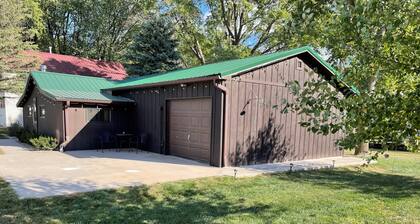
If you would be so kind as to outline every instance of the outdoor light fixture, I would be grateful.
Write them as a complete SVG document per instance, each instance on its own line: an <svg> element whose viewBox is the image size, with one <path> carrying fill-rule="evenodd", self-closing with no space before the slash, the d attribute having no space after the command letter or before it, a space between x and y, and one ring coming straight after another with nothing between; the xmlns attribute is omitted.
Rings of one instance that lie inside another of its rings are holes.
<svg viewBox="0 0 420 224"><path fill-rule="evenodd" d="M293 168L294 164L292 163L290 163L290 167L289 172L292 172L293 170Z"/></svg>
<svg viewBox="0 0 420 224"><path fill-rule="evenodd" d="M180 87L182 87L183 88L187 86L186 84L182 83L181 82Z"/></svg>

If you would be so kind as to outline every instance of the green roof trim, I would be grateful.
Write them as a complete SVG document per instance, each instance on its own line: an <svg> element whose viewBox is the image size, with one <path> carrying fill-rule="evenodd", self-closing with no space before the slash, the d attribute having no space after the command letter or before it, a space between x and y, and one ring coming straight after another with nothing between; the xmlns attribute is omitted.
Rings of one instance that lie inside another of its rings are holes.
<svg viewBox="0 0 420 224"><path fill-rule="evenodd" d="M119 102L135 102L130 99L118 96L114 96L111 94L101 90L113 87L117 82L102 78L87 76L49 72L33 71L27 79L33 79L36 86L38 86L39 91L48 97L58 101L67 101L92 102L104 103ZM19 100L19 105L21 100Z"/></svg>
<svg viewBox="0 0 420 224"><path fill-rule="evenodd" d="M340 81L350 89L356 93L358 93L357 89L346 84L342 80L343 76L328 63L310 46L306 46L302 47L284 51L240 59L231 60L184 69L177 70L164 73L131 78L120 81L109 89L126 89L132 87L136 87L144 85L155 84L163 82L168 82L187 79L204 77L217 75L224 76L230 76L238 74L261 67L267 64L269 64L299 55L303 53L308 53L313 56L316 60L331 72Z"/></svg>
<svg viewBox="0 0 420 224"><path fill-rule="evenodd" d="M50 72L33 71L28 78L28 84L32 79L40 92L49 97L58 101L67 101L90 102L104 103L119 102L135 102L132 100L124 97L112 95L111 90L128 89L142 86L163 84L169 82L189 80L188 79L210 78L217 76L223 77L237 75L270 64L306 53L310 55L320 64L336 77L337 80L355 94L361 93L353 86L349 86L342 80L343 76L328 63L310 46L298 48L285 51L251 57L240 59L226 61L163 73L137 77L130 77L124 80L114 81L103 78ZM22 105L28 96L28 92L25 92L22 96L18 103L19 106L24 106ZM25 91L29 91L27 86Z"/></svg>

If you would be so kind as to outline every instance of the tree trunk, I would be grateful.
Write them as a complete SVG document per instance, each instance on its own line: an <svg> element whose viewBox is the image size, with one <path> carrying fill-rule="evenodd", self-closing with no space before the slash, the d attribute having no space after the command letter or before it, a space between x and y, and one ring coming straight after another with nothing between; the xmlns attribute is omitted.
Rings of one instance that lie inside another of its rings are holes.
<svg viewBox="0 0 420 224"><path fill-rule="evenodd" d="M367 143L362 143L360 144L359 145L359 146L355 148L355 152L354 154L356 155L365 154L369 152L369 144Z"/></svg>

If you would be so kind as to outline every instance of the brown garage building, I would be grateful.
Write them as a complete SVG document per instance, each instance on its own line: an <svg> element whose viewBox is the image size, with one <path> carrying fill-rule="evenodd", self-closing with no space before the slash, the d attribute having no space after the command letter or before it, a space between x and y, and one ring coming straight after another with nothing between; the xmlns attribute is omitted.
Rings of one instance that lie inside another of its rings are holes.
<svg viewBox="0 0 420 224"><path fill-rule="evenodd" d="M292 98L285 84L293 79L303 83L315 72L330 81L331 85L337 89L339 94L348 95L356 91L341 81L341 76L309 46L265 55L211 64L154 75L131 78L120 81L111 81L106 79L44 72L33 72L28 80L26 91L17 105L24 107L25 118L24 123L25 127L38 133L56 136L67 150L78 149L91 149L95 147L95 137L107 133L111 135L123 132L148 135L146 149L158 153L175 155L205 162L215 166L235 166L239 165L338 156L342 156L342 151L338 150L334 143L339 138L339 134L329 135L316 135L299 126L299 117L296 113L281 114L282 100Z"/></svg>

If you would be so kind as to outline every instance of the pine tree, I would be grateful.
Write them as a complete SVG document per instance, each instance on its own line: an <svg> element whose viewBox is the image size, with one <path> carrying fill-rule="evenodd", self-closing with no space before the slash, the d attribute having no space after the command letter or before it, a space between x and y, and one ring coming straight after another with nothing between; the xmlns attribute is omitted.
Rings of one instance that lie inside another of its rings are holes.
<svg viewBox="0 0 420 224"><path fill-rule="evenodd" d="M135 38L126 55L127 65L127 69L130 75L145 75L169 71L179 68L180 56L176 49L178 45L178 41L173 38L174 30L170 22L169 22L163 18L157 17L145 22L141 27L139 33Z"/></svg>
<svg viewBox="0 0 420 224"><path fill-rule="evenodd" d="M2 0L0 6L0 91L21 92L25 83L25 79L28 71L33 69L36 65L37 61L33 58L27 55L23 54L23 51L36 48L33 44L27 40L32 38L35 33L30 22L33 22L31 15L33 15L31 10L34 10L36 6L36 2L29 0ZM11 75L4 75L8 73Z"/></svg>

